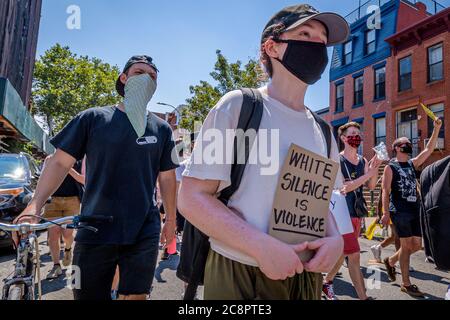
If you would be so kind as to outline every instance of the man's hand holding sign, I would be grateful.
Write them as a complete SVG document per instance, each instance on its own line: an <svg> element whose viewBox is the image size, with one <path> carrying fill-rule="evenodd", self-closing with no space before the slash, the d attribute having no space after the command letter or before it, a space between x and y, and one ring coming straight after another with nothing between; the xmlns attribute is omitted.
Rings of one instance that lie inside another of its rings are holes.
<svg viewBox="0 0 450 320"><path fill-rule="evenodd" d="M342 241L338 240L339 234L331 234L337 238L326 238L330 235L327 231L337 229L333 219L329 219L330 209L330 201L332 196L339 165L335 162L292 144L282 169L274 202L270 225L269 234L283 242L296 246L304 250L296 250L307 271L316 272L328 272L336 261L329 261L328 257L335 256L329 252L342 251Z"/></svg>

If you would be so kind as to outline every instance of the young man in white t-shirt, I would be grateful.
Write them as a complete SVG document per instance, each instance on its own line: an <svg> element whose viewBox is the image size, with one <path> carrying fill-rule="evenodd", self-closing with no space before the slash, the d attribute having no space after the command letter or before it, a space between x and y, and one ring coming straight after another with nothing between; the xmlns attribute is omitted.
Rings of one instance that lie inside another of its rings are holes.
<svg viewBox="0 0 450 320"><path fill-rule="evenodd" d="M326 46L334 45L345 41L349 33L348 23L335 13L320 13L309 5L297 5L283 9L270 20L264 30L261 41L261 60L271 80L267 87L259 88L265 105L257 139L250 154L259 154L270 151L270 159L258 157L258 161L247 165L239 189L231 198L227 207L217 199L217 194L230 185L231 162L225 161L234 139L225 139L228 130L237 128L243 97L242 91L234 91L225 95L207 117L197 140L193 154L184 173L179 198L179 209L190 222L210 237L211 249L206 266L204 283L205 287L204 296L206 300L253 299L320 299L321 273L330 271L343 251L343 241L330 212L327 229L327 237L313 242L288 245L268 235L270 216L280 171L289 147L293 143L327 158L327 146L323 133L310 112L305 108L304 99L307 87L319 80L326 67L328 59ZM226 141L222 149L212 153L216 161L204 157L211 149L211 138L218 145L217 133L221 133ZM307 249L316 251L314 258L307 263L302 263L297 254ZM338 147L333 139L331 147L331 158L339 163ZM338 176L336 187L342 187L342 177ZM217 160L223 152L224 162ZM262 152L264 143L267 148Z"/></svg>

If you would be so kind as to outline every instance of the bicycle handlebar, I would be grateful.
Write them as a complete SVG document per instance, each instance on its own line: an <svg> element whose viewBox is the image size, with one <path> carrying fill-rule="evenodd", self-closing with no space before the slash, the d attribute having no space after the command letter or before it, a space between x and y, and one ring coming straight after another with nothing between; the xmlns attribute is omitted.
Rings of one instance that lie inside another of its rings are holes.
<svg viewBox="0 0 450 320"><path fill-rule="evenodd" d="M22 223L20 224L6 224L0 223L0 229L5 231L14 232L18 232L25 229L28 231L41 231L46 230L50 228L63 225L67 225L73 223L76 225L83 222L85 223L104 222L112 222L114 217L104 216L70 216L39 224Z"/></svg>
<svg viewBox="0 0 450 320"><path fill-rule="evenodd" d="M0 229L11 232L18 231L25 228L31 231L40 231L48 229L57 226L57 224L68 224L72 222L75 217L71 216L70 217L66 217L55 220L51 222L47 222L40 224L20 223L22 224L6 224L0 223Z"/></svg>

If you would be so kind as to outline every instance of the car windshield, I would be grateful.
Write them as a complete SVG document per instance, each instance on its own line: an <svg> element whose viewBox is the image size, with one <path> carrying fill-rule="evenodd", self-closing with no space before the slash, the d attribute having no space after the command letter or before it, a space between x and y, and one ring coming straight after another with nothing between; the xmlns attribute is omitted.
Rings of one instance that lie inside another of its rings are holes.
<svg viewBox="0 0 450 320"><path fill-rule="evenodd" d="M26 172L26 171L23 164L18 158L12 157L0 157L0 178L8 178L16 180L25 180Z"/></svg>

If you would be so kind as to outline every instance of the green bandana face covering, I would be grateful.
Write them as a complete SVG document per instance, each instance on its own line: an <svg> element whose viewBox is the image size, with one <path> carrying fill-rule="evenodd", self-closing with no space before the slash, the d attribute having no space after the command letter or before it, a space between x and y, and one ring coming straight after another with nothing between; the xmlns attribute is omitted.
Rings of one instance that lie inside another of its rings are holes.
<svg viewBox="0 0 450 320"><path fill-rule="evenodd" d="M125 111L138 137L142 137L144 135L147 124L147 106L156 90L156 82L147 74L141 74L143 75L134 76L129 78L125 85L125 96L124 101Z"/></svg>

